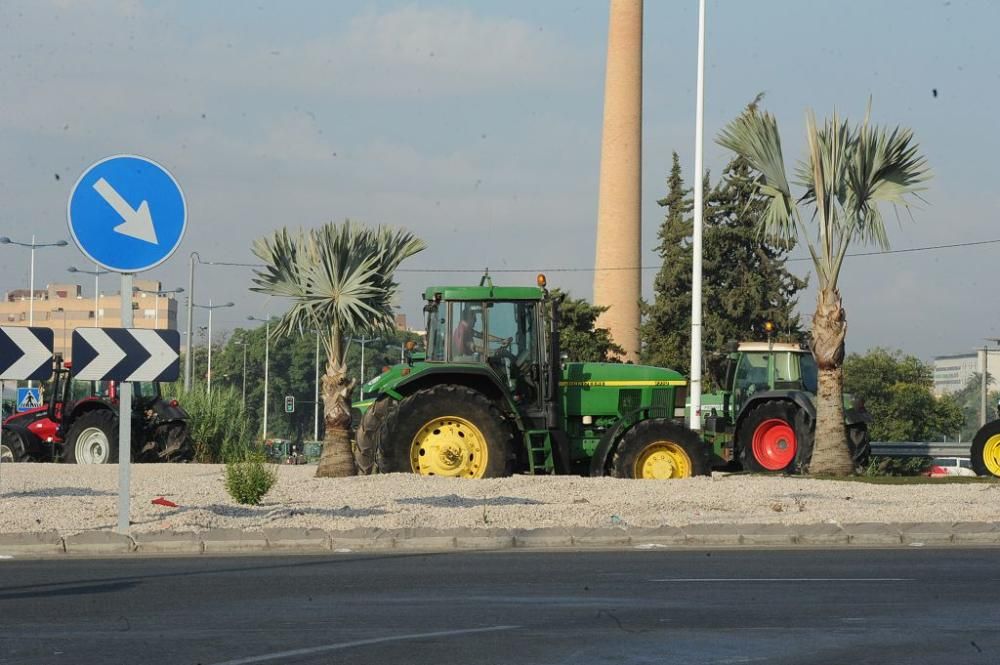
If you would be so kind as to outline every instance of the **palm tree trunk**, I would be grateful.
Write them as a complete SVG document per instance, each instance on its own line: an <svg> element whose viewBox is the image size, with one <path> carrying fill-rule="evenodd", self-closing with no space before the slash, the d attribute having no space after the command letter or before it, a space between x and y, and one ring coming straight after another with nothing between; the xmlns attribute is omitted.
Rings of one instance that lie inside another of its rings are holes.
<svg viewBox="0 0 1000 665"><path fill-rule="evenodd" d="M839 292L836 288L820 289L817 298L817 308L812 323L813 351L819 371L816 403L817 417L813 454L809 467L809 472L841 476L850 475L854 469L848 446L843 407L843 376L844 344L847 328L846 317Z"/></svg>
<svg viewBox="0 0 1000 665"><path fill-rule="evenodd" d="M348 377L346 365L332 358L328 362L326 371L322 379L325 430L323 450L316 473L316 477L342 477L355 475L355 468L351 446L351 427L350 398L355 382Z"/></svg>

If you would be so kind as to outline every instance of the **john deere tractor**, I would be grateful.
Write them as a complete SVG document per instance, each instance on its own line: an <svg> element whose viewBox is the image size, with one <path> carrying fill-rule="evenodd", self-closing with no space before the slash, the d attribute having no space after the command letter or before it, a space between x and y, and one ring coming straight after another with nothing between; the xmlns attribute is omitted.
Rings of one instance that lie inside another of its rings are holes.
<svg viewBox="0 0 1000 665"><path fill-rule="evenodd" d="M738 463L746 470L773 473L806 471L812 455L816 414L817 368L811 352L797 344L770 342L743 342L729 353L724 391L704 396L702 405L704 435L713 447L713 466ZM857 467L866 466L870 453L868 425L872 420L861 402L855 403L850 396L845 396L845 419L850 450Z"/></svg>
<svg viewBox="0 0 1000 665"><path fill-rule="evenodd" d="M682 424L686 383L682 375L669 369L613 363L562 362L558 330L559 300L546 292L544 276L539 276L537 287L496 287L487 275L477 287L432 287L425 291L427 322L426 354L410 354L407 360L364 385L364 393L373 397L356 404L359 417L354 458L360 473L411 472L427 475L475 478L506 476L513 473L607 475L625 478L682 478L708 473L708 448L697 435Z"/></svg>

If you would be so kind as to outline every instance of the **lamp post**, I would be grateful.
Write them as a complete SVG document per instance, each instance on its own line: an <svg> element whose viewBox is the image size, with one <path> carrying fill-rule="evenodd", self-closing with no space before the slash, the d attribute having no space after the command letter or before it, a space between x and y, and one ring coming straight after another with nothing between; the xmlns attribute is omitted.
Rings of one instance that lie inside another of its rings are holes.
<svg viewBox="0 0 1000 665"><path fill-rule="evenodd" d="M269 329L271 318L263 319L256 317L248 316L247 321L265 322L265 358L263 416L263 438L266 442L267 437L268 417L269 363Z"/></svg>
<svg viewBox="0 0 1000 665"><path fill-rule="evenodd" d="M212 351L212 327L213 313L215 309L227 308L236 306L232 301L225 304L217 305L213 305L210 298L208 305L200 305L196 303L192 303L193 306L198 308L207 309L209 313L208 325L207 354L207 362L208 366L207 370L206 389L208 395L211 395Z"/></svg>
<svg viewBox="0 0 1000 665"><path fill-rule="evenodd" d="M361 344L361 357L360 380L360 395L359 399L364 400L364 392L363 388L365 381L365 347L367 343L379 341L380 337L370 338L365 338L363 337L359 339L352 338L352 340Z"/></svg>
<svg viewBox="0 0 1000 665"><path fill-rule="evenodd" d="M31 243L26 243L13 240L6 236L0 237L0 244L7 244L30 248L30 266L29 289L29 326L33 326L34 294L35 256L35 249L43 247L63 247L67 245L67 241L63 240L47 243L38 243L32 234ZM30 388L33 384L32 381L27 382Z"/></svg>
<svg viewBox="0 0 1000 665"><path fill-rule="evenodd" d="M319 395L320 389L319 366L320 336L320 331L316 330L316 337L315 362L315 380L314 403L314 441L319 440Z"/></svg>
<svg viewBox="0 0 1000 665"><path fill-rule="evenodd" d="M242 340L234 343L242 347L243 351L242 389L242 405L245 410L246 404L246 385L247 363L247 343L246 338Z"/></svg>
<svg viewBox="0 0 1000 665"><path fill-rule="evenodd" d="M95 276L94 313L94 327L99 327L99 314L100 310L99 305L99 277L110 272L106 270L101 270L97 264L95 264L95 270L82 270L72 266L67 269L68 272Z"/></svg>
<svg viewBox="0 0 1000 665"><path fill-rule="evenodd" d="M186 292L181 286L174 289L164 290L157 290L135 289L140 292L154 295L155 299L154 308L154 329L158 329L158 303L160 296L171 294L178 294ZM169 316L168 318L168 328L169 326Z"/></svg>

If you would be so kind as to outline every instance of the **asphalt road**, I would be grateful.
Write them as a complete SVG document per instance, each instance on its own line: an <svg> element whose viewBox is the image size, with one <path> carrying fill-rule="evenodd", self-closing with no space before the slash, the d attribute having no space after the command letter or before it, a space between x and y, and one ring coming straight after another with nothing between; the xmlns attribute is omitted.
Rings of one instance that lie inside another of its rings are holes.
<svg viewBox="0 0 1000 665"><path fill-rule="evenodd" d="M0 664L138 664L195 665L362 663L432 663L436 665L479 663L879 663L1000 663L1000 550L912 549L883 550L524 552L369 555L344 553L321 557L131 558L96 560L0 561Z"/></svg>

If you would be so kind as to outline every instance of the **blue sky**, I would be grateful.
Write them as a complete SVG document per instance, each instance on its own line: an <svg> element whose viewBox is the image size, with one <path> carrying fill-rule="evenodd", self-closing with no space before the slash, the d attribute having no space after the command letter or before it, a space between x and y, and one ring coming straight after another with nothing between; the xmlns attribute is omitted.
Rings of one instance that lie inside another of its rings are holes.
<svg viewBox="0 0 1000 665"><path fill-rule="evenodd" d="M251 261L250 241L279 226L309 226L345 218L410 227L431 245L406 268L521 268L549 270L550 283L589 298L593 275L555 270L593 266L607 9L604 0L568 2L164 2L35 0L0 4L0 202L0 234L24 240L68 237L64 210L70 187L86 166L107 155L128 152L147 156L169 167L185 190L190 214L188 233L176 257L144 276L186 288L186 257L196 249L206 261ZM873 0L831 2L708 0L705 164L717 173L728 157L711 139L760 90L781 124L789 163L801 156L804 110L860 117L871 94L876 121L913 127L934 171L925 207L889 230L894 249L998 238L999 195L991 169L1000 141L993 130L1000 93L1000 51L993 34L1000 21L1000 4L992 2ZM841 283L849 318L848 350L885 345L927 357L969 349L1000 333L997 309L982 305L997 287L987 268L1000 245L850 259ZM644 82L644 263L656 269L655 239L670 151L677 150L690 180L693 151L697 1L646 1ZM246 316L282 312L285 304L248 292L248 270L200 267L195 300L236 301L238 308L217 312L216 327L242 326ZM83 256L73 247L38 252L37 282L64 280L69 263L85 267ZM476 275L406 272L402 305L412 319L419 317L419 294L427 283L456 282ZM0 289L27 286L27 253L0 247ZM531 283L533 273L503 275L504 282ZM800 299L805 314L815 305L811 291ZM644 282L648 296L654 270L645 271ZM808 262L792 265L805 275Z"/></svg>

